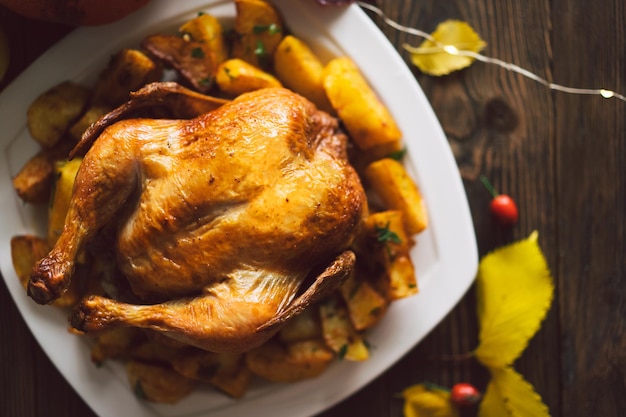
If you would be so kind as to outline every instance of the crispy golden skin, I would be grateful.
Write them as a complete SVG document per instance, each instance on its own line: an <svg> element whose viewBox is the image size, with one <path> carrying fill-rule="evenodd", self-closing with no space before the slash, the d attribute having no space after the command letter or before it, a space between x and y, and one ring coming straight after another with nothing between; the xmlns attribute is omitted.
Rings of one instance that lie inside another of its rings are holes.
<svg viewBox="0 0 626 417"><path fill-rule="evenodd" d="M35 266L29 286L29 295L39 303L51 302L63 292L70 282L76 256L102 227L114 221L118 223L116 243L117 262L135 294L145 299L170 300L150 305L132 305L94 295L80 303L70 321L78 331L93 332L119 325L153 328L179 340L210 350L248 350L268 339L287 319L340 284L352 270L355 255L346 252L368 207L359 177L346 159L346 137L338 131L337 121L300 96L279 87L245 94L217 109L188 120L129 119L120 121L106 128L87 153L80 168L64 230L51 253ZM328 266L308 289L303 286L313 269Z"/></svg>

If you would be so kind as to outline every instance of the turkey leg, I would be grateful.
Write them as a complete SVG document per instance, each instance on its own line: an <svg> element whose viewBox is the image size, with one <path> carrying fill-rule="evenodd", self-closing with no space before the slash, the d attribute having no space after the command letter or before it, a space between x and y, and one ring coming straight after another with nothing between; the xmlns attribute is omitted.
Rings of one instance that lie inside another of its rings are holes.
<svg viewBox="0 0 626 417"><path fill-rule="evenodd" d="M60 297L70 284L76 257L89 239L116 214L132 193L137 183L137 165L131 140L122 141L110 140L111 136L105 133L93 146L96 151L86 155L77 174L71 202L62 233L50 253L35 265L28 287L28 295L39 304L47 304Z"/></svg>
<svg viewBox="0 0 626 417"><path fill-rule="evenodd" d="M216 352L249 350L265 342L289 319L337 289L353 271L355 256L353 252L347 251L340 255L317 277L311 286L292 302L289 302L302 279L298 280L290 276L268 276L251 281L225 282L210 287L203 295L193 298L185 298L152 305L134 305L95 295L82 300L75 308L70 320L71 326L82 333L95 333L121 326L127 326L152 329L163 333L175 339L203 349Z"/></svg>

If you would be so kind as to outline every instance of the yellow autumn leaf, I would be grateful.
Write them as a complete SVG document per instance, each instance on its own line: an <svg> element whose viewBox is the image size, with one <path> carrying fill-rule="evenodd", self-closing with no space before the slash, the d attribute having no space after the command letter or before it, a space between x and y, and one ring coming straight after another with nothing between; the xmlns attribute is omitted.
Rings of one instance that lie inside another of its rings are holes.
<svg viewBox="0 0 626 417"><path fill-rule="evenodd" d="M468 23L457 20L446 20L438 25L435 31L431 34L432 39L425 39L419 47L413 47L409 45L403 45L410 54L411 60L423 73L436 76L442 76L469 66L475 59L465 54L466 51L478 53L487 45Z"/></svg>
<svg viewBox="0 0 626 417"><path fill-rule="evenodd" d="M538 244L538 232L533 232L528 238L496 250L483 258L480 263L476 282L479 326L479 345L474 353L479 361L490 368L501 368L512 364L520 355L526 347L530 339L538 330L549 309L554 294L554 285L544 256Z"/></svg>
<svg viewBox="0 0 626 417"><path fill-rule="evenodd" d="M450 392L446 390L434 387L429 384L418 384L407 388L403 391L402 395L404 399L404 417L459 417L458 409L454 406L450 400Z"/></svg>
<svg viewBox="0 0 626 417"><path fill-rule="evenodd" d="M491 380L483 397L479 410L479 417L550 417L549 410L542 400L539 394L536 393L532 385L527 381L517 372L512 368L507 366L503 368L491 369Z"/></svg>

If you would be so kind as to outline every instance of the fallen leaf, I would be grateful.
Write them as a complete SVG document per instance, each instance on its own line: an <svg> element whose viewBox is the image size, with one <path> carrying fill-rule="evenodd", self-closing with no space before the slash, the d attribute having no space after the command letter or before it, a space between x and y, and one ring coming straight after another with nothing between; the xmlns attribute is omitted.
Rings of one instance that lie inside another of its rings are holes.
<svg viewBox="0 0 626 417"><path fill-rule="evenodd" d="M527 346L529 340L538 330L549 309L554 294L554 285L544 256L538 244L538 232L533 232L528 238L496 250L484 257L480 263L476 282L477 294L477 306L480 329L478 346L474 353L477 359L489 368L501 368L512 364Z"/></svg>
<svg viewBox="0 0 626 417"><path fill-rule="evenodd" d="M502 417L506 416L515 417L550 417L548 408L544 403L539 395L535 391L532 385L511 367L505 367L491 370L492 377L479 408L479 417Z"/></svg>
<svg viewBox="0 0 626 417"><path fill-rule="evenodd" d="M448 20L439 24L436 29L431 35L433 39L425 39L419 47L404 45L405 49L410 53L412 63L418 67L421 71L429 75L440 76L468 67L475 59L462 53L466 51L478 53L487 45L468 23L457 20Z"/></svg>
<svg viewBox="0 0 626 417"><path fill-rule="evenodd" d="M404 390L402 394L404 401L404 417L458 417L459 413L450 400L450 391L429 384L416 384Z"/></svg>

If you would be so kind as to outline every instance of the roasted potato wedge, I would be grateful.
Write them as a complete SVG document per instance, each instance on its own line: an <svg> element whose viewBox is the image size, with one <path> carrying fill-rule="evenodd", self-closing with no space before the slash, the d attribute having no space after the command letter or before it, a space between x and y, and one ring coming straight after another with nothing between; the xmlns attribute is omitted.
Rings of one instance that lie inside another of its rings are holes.
<svg viewBox="0 0 626 417"><path fill-rule="evenodd" d="M274 52L274 70L278 78L284 86L305 97L311 101L320 109L329 112L334 112L326 95L323 85L323 79L324 67L321 61L309 47L308 45L301 40L291 35L287 35L282 40Z"/></svg>
<svg viewBox="0 0 626 417"><path fill-rule="evenodd" d="M294 382L315 377L321 374L328 366L334 358L334 354L325 344L322 340L307 340L283 345L275 341L270 341L246 354L246 363L252 373L273 382Z"/></svg>
<svg viewBox="0 0 626 417"><path fill-rule="evenodd" d="M87 88L72 82L66 81L48 90L36 98L27 110L27 125L32 138L45 148L51 148L56 145L67 132L72 123L82 114L89 101L91 93Z"/></svg>
<svg viewBox="0 0 626 417"><path fill-rule="evenodd" d="M284 24L278 11L269 2L262 0L235 0L236 14L234 29L236 34L233 45L232 54L233 58L239 58L255 66L266 69L270 66L275 49L282 39L284 32Z"/></svg>
<svg viewBox="0 0 626 417"><path fill-rule="evenodd" d="M367 180L370 184L372 188L381 199L387 208L399 210L403 213L403 217L407 232L411 235L419 233L427 227L428 223L428 215L424 200L417 185L408 174L404 166L399 162L390 158L384 158L369 164L364 173Z"/></svg>
<svg viewBox="0 0 626 417"><path fill-rule="evenodd" d="M280 81L270 74L247 62L236 58L225 61L218 67L215 77L215 81L220 91L229 96L234 97L247 92L270 87L282 87Z"/></svg>
<svg viewBox="0 0 626 417"><path fill-rule="evenodd" d="M414 266L409 256L401 255L391 261L387 268L388 269L389 289L388 295L389 299L394 300L405 298L419 292L419 289Z"/></svg>
<svg viewBox="0 0 626 417"><path fill-rule="evenodd" d="M150 35L142 41L142 47L146 49L151 55L162 61L168 66L174 68L182 78L183 82L200 92L206 93L210 90L218 63L215 54L205 42L190 40L176 36L170 35Z"/></svg>
<svg viewBox="0 0 626 417"><path fill-rule="evenodd" d="M320 314L324 339L328 347L333 351L338 354L339 358L351 361L363 361L369 358L369 351L362 337L356 330L350 320L349 313L342 301L339 297L335 296L329 298L320 304Z"/></svg>
<svg viewBox="0 0 626 417"><path fill-rule="evenodd" d="M189 36L191 40L207 43L209 49L214 53L216 64L223 62L228 58L228 52L223 34L223 30L221 25L217 18L209 14L200 14L199 16L186 22L179 28L179 32L185 36Z"/></svg>
<svg viewBox="0 0 626 417"><path fill-rule="evenodd" d="M395 142L401 139L402 134L391 114L375 93L352 60L347 57L339 57L330 61L324 69L323 84L327 97L353 139L360 149L366 150L375 146Z"/></svg>
<svg viewBox="0 0 626 417"><path fill-rule="evenodd" d="M141 51L136 49L123 49L112 56L106 69L101 72L94 91L93 101L111 107L116 107L129 99L129 93L140 88L145 84L159 80L162 75L162 68L158 65L149 57Z"/></svg>
<svg viewBox="0 0 626 417"><path fill-rule="evenodd" d="M76 143L79 141L85 131L94 123L103 116L113 109L108 105L100 103L95 103L88 108L83 114L71 127L69 131L70 136L72 140Z"/></svg>
<svg viewBox="0 0 626 417"><path fill-rule="evenodd" d="M280 330L278 336L281 341L286 343L298 341L316 339L321 338L322 334L321 326L319 318L318 310L313 307L305 309L305 310L288 321L284 327Z"/></svg>
<svg viewBox="0 0 626 417"><path fill-rule="evenodd" d="M382 259L384 259L385 272L382 278L386 281L382 287L386 289L386 295L389 300L394 300L407 297L418 292L418 286L414 267L410 257L410 250L413 244L412 240L405 230L405 224L402 211L391 210L372 214L365 220L366 228L372 239L377 240L379 244L378 248L382 253Z"/></svg>
<svg viewBox="0 0 626 417"><path fill-rule="evenodd" d="M348 310L349 316L354 328L358 331L362 331L375 325L384 315L387 309L389 303L386 297L382 295L368 282L364 280L360 280L352 276L343 284L340 291Z"/></svg>
<svg viewBox="0 0 626 417"><path fill-rule="evenodd" d="M14 269L22 285L26 288L34 265L48 253L50 249L48 241L44 238L33 235L18 235L11 238L10 242L12 262Z"/></svg>
<svg viewBox="0 0 626 417"><path fill-rule="evenodd" d="M144 340L141 333L138 329L127 327L120 327L101 334L96 337L91 349L91 360L97 364L101 364L106 360L112 358L117 358L126 357L131 348Z"/></svg>
<svg viewBox="0 0 626 417"><path fill-rule="evenodd" d="M173 404L179 401L190 393L196 385L195 381L182 375L175 371L165 366L145 363L138 361L132 360L127 362L126 369L129 382L137 397L148 400L152 402Z"/></svg>
<svg viewBox="0 0 626 417"><path fill-rule="evenodd" d="M29 235L19 235L11 238L11 253L13 265L21 284L26 288L30 279L31 273L34 265L49 252L51 247L45 238ZM79 280L74 280L64 294L55 301L53 305L63 308L73 306L79 299L81 294Z"/></svg>
<svg viewBox="0 0 626 417"><path fill-rule="evenodd" d="M145 362L156 363L161 363L170 365L177 358L185 353L189 346L174 346L154 340L147 340L128 349L126 356L133 359Z"/></svg>
<svg viewBox="0 0 626 417"><path fill-rule="evenodd" d="M19 196L25 203L42 204L49 201L54 177L54 161L49 152L41 151L29 160L24 165L12 180L13 186Z"/></svg>
<svg viewBox="0 0 626 417"><path fill-rule="evenodd" d="M82 160L81 158L76 158L70 161L57 161L55 165L55 177L54 190L49 208L48 227L48 240L51 247L56 242L62 231L69 206L75 178Z"/></svg>
<svg viewBox="0 0 626 417"><path fill-rule="evenodd" d="M177 358L173 363L174 369L181 374L189 378L212 385L233 398L239 398L244 395L248 387L252 377L252 373L246 365L244 355L233 353L216 353L197 350L196 352Z"/></svg>
<svg viewBox="0 0 626 417"><path fill-rule="evenodd" d="M401 139L396 141L389 142L378 145L374 145L366 150L354 153L353 166L361 173L367 166L373 162L387 157L398 160L401 160L406 150Z"/></svg>

